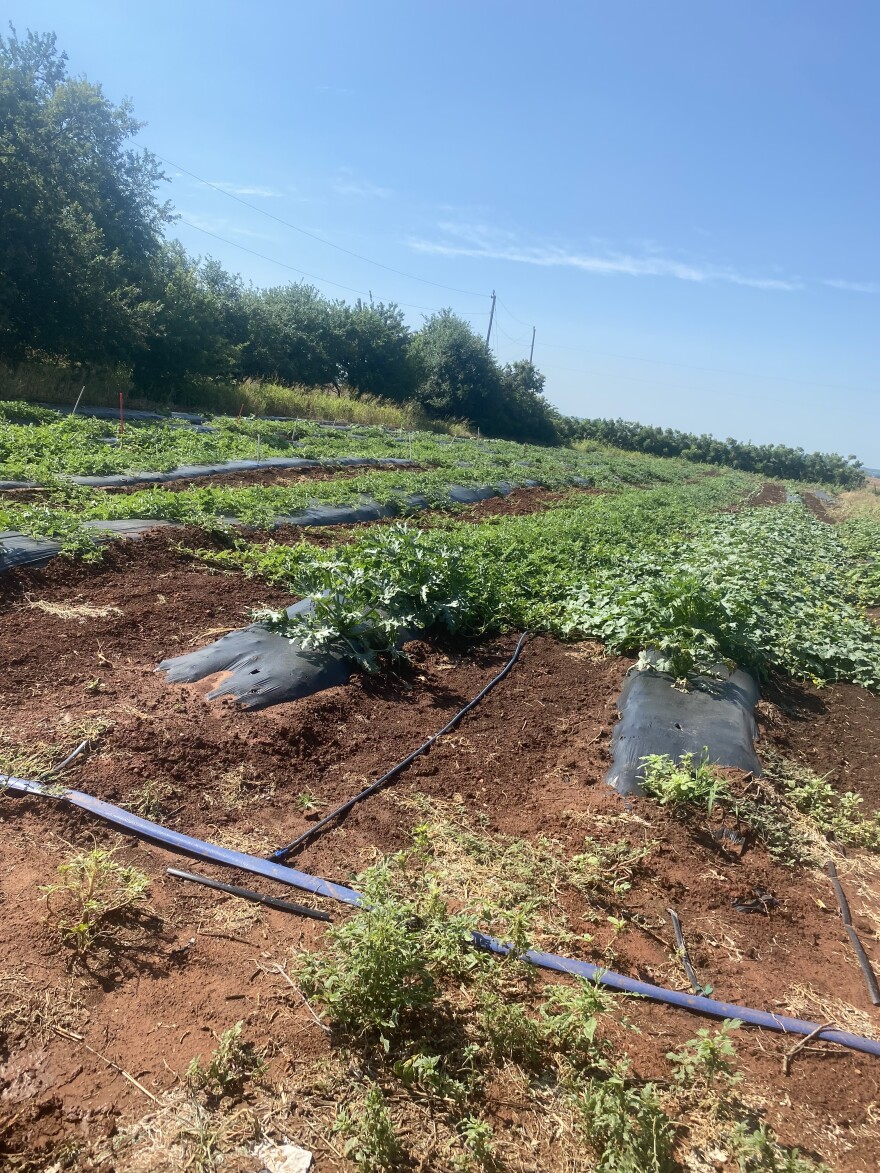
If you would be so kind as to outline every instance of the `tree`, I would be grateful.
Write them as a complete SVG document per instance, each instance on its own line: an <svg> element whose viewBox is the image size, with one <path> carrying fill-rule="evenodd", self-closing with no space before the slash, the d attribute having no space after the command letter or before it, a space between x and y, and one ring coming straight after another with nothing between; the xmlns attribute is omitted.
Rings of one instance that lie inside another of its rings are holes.
<svg viewBox="0 0 880 1173"><path fill-rule="evenodd" d="M520 360L512 364L506 364L501 370L501 382L507 426L505 434L511 438L541 444L559 444L562 435L561 418L558 413L547 401L543 393L546 378L529 360Z"/></svg>
<svg viewBox="0 0 880 1173"><path fill-rule="evenodd" d="M335 304L325 300L314 286L292 283L263 290L250 289L245 298L247 314L247 340L240 360L243 374L257 378L276 378L285 383L315 386L339 383L340 375L339 355L341 350L338 313Z"/></svg>
<svg viewBox="0 0 880 1173"><path fill-rule="evenodd" d="M414 335L411 345L411 354L419 372L419 400L435 414L465 418L488 431L500 406L500 375L492 355L484 341L474 334L469 324L449 309L444 309L426 319L422 328Z"/></svg>
<svg viewBox="0 0 880 1173"><path fill-rule="evenodd" d="M154 392L162 389L170 399L176 385L195 379L230 377L235 373L240 349L225 336L223 328L223 304L216 285L207 281L196 260L191 259L177 241L164 245L153 261L149 282L155 300L149 334L133 350L132 375L135 385Z"/></svg>
<svg viewBox="0 0 880 1173"><path fill-rule="evenodd" d="M410 350L410 335L401 309L393 304L366 304L359 299L354 306L338 306L338 337L341 343L339 359L340 373L344 382L355 392L382 396L399 403L414 398L418 380L418 369Z"/></svg>
<svg viewBox="0 0 880 1173"><path fill-rule="evenodd" d="M161 228L172 219L168 205L155 199L156 186L163 177L155 156L126 145L140 127L127 102L115 106L104 96L100 86L67 76L66 55L58 51L54 34L39 35L29 32L21 41L12 27L9 38L0 38L0 356L16 362L30 348L80 361L124 362L149 336L158 308L150 290L151 266L161 251Z"/></svg>

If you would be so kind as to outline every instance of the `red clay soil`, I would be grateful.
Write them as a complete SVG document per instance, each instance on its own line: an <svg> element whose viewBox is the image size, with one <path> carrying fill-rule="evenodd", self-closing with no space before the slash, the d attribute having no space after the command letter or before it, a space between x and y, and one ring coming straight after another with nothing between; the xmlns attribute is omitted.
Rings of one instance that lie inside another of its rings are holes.
<svg viewBox="0 0 880 1173"><path fill-rule="evenodd" d="M244 623L250 606L287 602L277 591L236 575L212 572L174 553L164 534L110 549L102 566L88 568L57 559L44 569L6 575L0 622L5 671L0 679L0 748L54 744L59 756L81 740L90 721L96 748L69 776L71 785L111 801L141 808L173 828L263 855L315 822L296 801L303 793L328 810L408 754L477 692L510 656L514 634L472 645L412 643L409 663L386 677L361 678L317 696L254 714L206 702L197 687L169 687L153 669L158 661ZM796 1004L795 987L811 987L820 1000L838 998L872 1013L824 876L777 865L759 845L739 857L720 848L701 821L683 821L649 800L623 801L603 783L618 694L630 660L600 657L590 645L567 646L541 637L528 642L513 672L460 726L393 784L295 859L296 866L344 883L381 853L405 847L420 816L399 801L417 793L463 806L488 833L555 839L569 856L583 849L584 837L648 848L628 893L601 897L599 909L572 887L558 896L576 933L591 933L593 942L571 945L577 955L641 978L684 989L666 913L671 904L682 917L694 965L718 998L782 1012ZM138 927L101 973L71 972L69 951L58 947L37 886L50 881L69 849L120 841L97 821L44 798L1 801L0 1026L11 989L36 1004L45 994L62 1022L156 1096L175 1087L193 1056L213 1049L216 1034L242 1019L247 1039L268 1050L271 1081L280 1086L328 1053L329 1041L278 975L266 972L297 948L319 944L323 926L269 910L249 918L236 901L166 878L164 868L173 864L264 889L252 877L179 861L166 852L126 838L120 856L149 873L154 920ZM84 1153L156 1106L112 1067L72 1038L8 1012L0 1038L0 1153L43 1169L80 1144ZM880 1094L880 1061L842 1050L799 1054L784 1077L781 1062L793 1040L767 1032L742 1030L737 1042L745 1083L784 1142L822 1154L834 1169L853 1173L878 1167L880 1137L871 1122ZM664 1056L705 1024L684 1012L634 1002L626 1013L643 1030L626 1041L638 1076L669 1076ZM315 1151L318 1172L347 1167L312 1130L307 1110L293 1097L282 1131ZM780 905L768 916L737 913L731 904L760 888L774 893ZM37 603L121 608L121 613L79 621L33 607ZM878 947L856 900L853 918L876 964ZM622 912L645 920L650 933L632 923L620 934L605 917ZM536 1167L552 1168L552 1154L535 1153ZM867 723L854 732L864 753ZM487 1108L500 1128L505 1108ZM334 917L346 915L341 907L322 901ZM278 885L272 894L303 899ZM67 1167L90 1168L83 1155ZM257 1170L257 1161L227 1167Z"/></svg>
<svg viewBox="0 0 880 1173"><path fill-rule="evenodd" d="M600 488L588 487L571 488L557 491L538 487L514 489L504 497L494 497L466 507L455 515L457 520L480 522L489 517L520 516L544 510L556 504L583 496L591 496L604 495L606 491Z"/></svg>
<svg viewBox="0 0 880 1173"><path fill-rule="evenodd" d="M758 492L749 496L739 503L725 508L721 512L735 513L747 508L767 506L773 506L784 504L786 500L786 493L784 488L781 484L774 482L766 482Z"/></svg>
<svg viewBox="0 0 880 1173"><path fill-rule="evenodd" d="M814 494L809 492L803 492L801 495L802 500L807 509L818 519L829 524L834 524L837 519L834 516L823 501Z"/></svg>
<svg viewBox="0 0 880 1173"><path fill-rule="evenodd" d="M880 811L880 696L854 684L838 683L819 688L808 683L777 679L766 684L763 689L764 699L757 710L761 734L784 756L809 767L817 773L828 776L828 780L838 792L855 791L863 796L865 813Z"/></svg>

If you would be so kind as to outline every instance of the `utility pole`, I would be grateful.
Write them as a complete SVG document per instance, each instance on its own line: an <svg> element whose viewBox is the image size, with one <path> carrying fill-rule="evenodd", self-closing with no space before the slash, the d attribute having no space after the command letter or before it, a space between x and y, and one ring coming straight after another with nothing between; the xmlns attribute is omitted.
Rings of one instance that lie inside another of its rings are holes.
<svg viewBox="0 0 880 1173"><path fill-rule="evenodd" d="M486 341L487 346L488 346L490 338L494 317L496 298L496 294L494 289L491 296L491 302L490 319L487 332Z"/></svg>
<svg viewBox="0 0 880 1173"><path fill-rule="evenodd" d="M532 364L534 352L535 338L536 331L536 327L533 326L533 331L531 345L529 363Z"/></svg>

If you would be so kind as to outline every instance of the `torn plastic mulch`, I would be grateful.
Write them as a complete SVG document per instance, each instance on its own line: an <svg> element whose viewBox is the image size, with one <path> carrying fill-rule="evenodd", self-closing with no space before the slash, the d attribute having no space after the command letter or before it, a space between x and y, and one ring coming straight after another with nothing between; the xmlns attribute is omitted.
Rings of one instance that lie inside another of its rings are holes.
<svg viewBox="0 0 880 1173"><path fill-rule="evenodd" d="M700 676L691 680L686 690L677 688L671 675L652 668L630 671L617 704L621 715L612 737L612 765L605 779L622 795L642 795L643 759L646 755L663 754L679 762L685 754L693 754L698 759L706 753L711 763L763 775L763 769L755 751L757 732L754 710L760 696L757 682L748 672L718 666L717 676Z"/></svg>
<svg viewBox="0 0 880 1173"><path fill-rule="evenodd" d="M294 640L269 630L261 624L253 624L248 627L230 632L206 647L184 655L163 660L156 671L164 672L169 683L192 683L215 677L215 687L207 695L208 701L228 696L237 700L242 707L253 710L304 697L325 689L346 683L354 672L354 666L339 653L332 651L306 651ZM290 617L309 612L313 605L311 600L305 599L286 609Z"/></svg>

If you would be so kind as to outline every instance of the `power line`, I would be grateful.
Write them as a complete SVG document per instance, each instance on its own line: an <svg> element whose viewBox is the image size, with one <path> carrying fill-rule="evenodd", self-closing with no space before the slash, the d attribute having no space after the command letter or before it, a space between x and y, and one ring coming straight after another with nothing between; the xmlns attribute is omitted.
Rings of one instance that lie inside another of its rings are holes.
<svg viewBox="0 0 880 1173"><path fill-rule="evenodd" d="M499 303L508 315L519 324L525 326L529 329L531 329L533 324L527 323L516 317L503 302L499 299Z"/></svg>
<svg viewBox="0 0 880 1173"><path fill-rule="evenodd" d="M750 379L759 379L818 387L836 391L850 391L861 394L870 394L869 389L784 376L777 376L719 368L715 368L650 357L630 355L544 341L542 338L541 346L551 349L566 350L587 355L610 357L653 365L660 365ZM528 324L515 316L499 298L499 304L512 319L523 326Z"/></svg>
<svg viewBox="0 0 880 1173"><path fill-rule="evenodd" d="M519 338L515 338L508 334L500 325L496 317L495 327L496 331L500 332L507 340L516 345L522 345L525 341L528 335Z"/></svg>
<svg viewBox="0 0 880 1173"><path fill-rule="evenodd" d="M216 184L211 182L182 166L153 151L152 152L159 160L233 200L291 229L316 241L362 261L408 279L452 292L486 299L488 295L483 292L465 290L429 280L382 263L346 248L290 222L259 206L252 203Z"/></svg>
<svg viewBox="0 0 880 1173"><path fill-rule="evenodd" d="M227 197L299 233L345 254L410 280L459 294L484 298L486 294L450 286L429 280L374 260L300 227L202 177L182 166L153 151L158 159ZM667 360L590 349L542 340L542 347L656 365L666 366L749 379L759 379L820 388L836 391L850 391L861 394L869 394L868 389L784 376L777 376L702 366ZM369 296L365 292L328 279L315 276L210 232L181 218L183 223L260 258L282 266L301 275L362 296ZM534 327L515 315L499 298L498 304L512 320L529 329ZM435 308L399 302L400 306L436 313ZM467 316L489 316L490 311L475 311ZM505 337L517 344L521 342L501 330ZM495 330L502 329L495 318Z"/></svg>
<svg viewBox="0 0 880 1173"><path fill-rule="evenodd" d="M180 217L179 222L187 226L226 244L237 248L261 259L284 268L301 276L365 297L369 296L369 291L360 290L310 273L299 269L287 263L231 240ZM436 308L401 302L396 302L398 305L431 313L438 312ZM487 316L490 311L475 311L468 312L468 316Z"/></svg>

